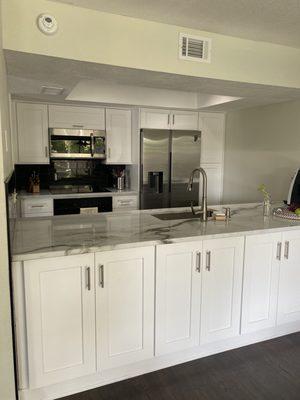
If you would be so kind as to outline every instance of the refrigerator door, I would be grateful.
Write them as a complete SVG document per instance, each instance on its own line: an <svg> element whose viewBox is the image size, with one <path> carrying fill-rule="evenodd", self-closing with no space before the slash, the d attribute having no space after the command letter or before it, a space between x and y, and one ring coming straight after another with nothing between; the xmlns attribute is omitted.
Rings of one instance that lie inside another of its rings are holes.
<svg viewBox="0 0 300 400"><path fill-rule="evenodd" d="M140 209L165 208L170 206L170 130L142 129L141 132L141 161L140 186L141 190L140 197Z"/></svg>
<svg viewBox="0 0 300 400"><path fill-rule="evenodd" d="M201 131L190 131L172 130L172 156L171 179L171 207L186 207L190 205L191 201L193 201L194 205L198 205L199 199L199 178L197 174L195 177L192 192L187 191L187 186L191 172L196 168L200 167Z"/></svg>

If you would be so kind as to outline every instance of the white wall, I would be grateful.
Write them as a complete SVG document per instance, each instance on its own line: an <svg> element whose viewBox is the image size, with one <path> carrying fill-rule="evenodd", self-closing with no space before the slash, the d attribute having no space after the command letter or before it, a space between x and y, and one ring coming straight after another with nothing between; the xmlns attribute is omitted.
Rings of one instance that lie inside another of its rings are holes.
<svg viewBox="0 0 300 400"><path fill-rule="evenodd" d="M238 202L261 201L261 195L256 189L261 183L265 183L272 196L272 200L286 200L291 178L296 169L300 167L300 101L294 101L277 104L252 108L228 113L226 119L225 163L224 178L224 202Z"/></svg>
<svg viewBox="0 0 300 400"><path fill-rule="evenodd" d="M0 400L11 400L15 399L13 362L10 309L9 278L8 252L7 247L6 211L5 204L4 179L9 174L11 167L11 157L6 149L3 149L3 142L6 147L6 141L3 137L5 130L9 131L9 123L8 102L6 84L6 78L5 67L2 49L1 34L0 32L0 134L2 137L0 141ZM1 22L1 14L0 17Z"/></svg>

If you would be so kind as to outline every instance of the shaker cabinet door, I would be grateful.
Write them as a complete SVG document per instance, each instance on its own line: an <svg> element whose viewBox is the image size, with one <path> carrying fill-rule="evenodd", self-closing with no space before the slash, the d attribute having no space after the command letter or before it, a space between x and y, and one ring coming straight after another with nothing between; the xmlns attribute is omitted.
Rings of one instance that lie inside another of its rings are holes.
<svg viewBox="0 0 300 400"><path fill-rule="evenodd" d="M106 109L106 164L132 164L132 153L131 110L110 109Z"/></svg>
<svg viewBox="0 0 300 400"><path fill-rule="evenodd" d="M95 372L95 323L94 254L69 256L46 259L24 261L27 336L28 346L29 384L30 389L37 388L79 377Z"/></svg>
<svg viewBox="0 0 300 400"><path fill-rule="evenodd" d="M96 305L97 367L98 371L118 367L153 357L154 327L154 246L131 249L108 251L96 253Z"/></svg>
<svg viewBox="0 0 300 400"><path fill-rule="evenodd" d="M17 121L17 129L18 155L16 161L20 164L42 164L49 163L49 150L48 127L47 105L41 104L21 103L17 103L16 107Z"/></svg>
<svg viewBox="0 0 300 400"><path fill-rule="evenodd" d="M242 306L242 333L248 333L276 326L278 287L280 260L282 256L282 252L281 233L261 234L246 237L245 253L244 272L243 297Z"/></svg>
<svg viewBox="0 0 300 400"><path fill-rule="evenodd" d="M199 340L201 285L201 260L202 242L195 242L193 243L184 243L161 245L157 246L156 261L156 355L161 355L187 349L199 345Z"/></svg>
<svg viewBox="0 0 300 400"><path fill-rule="evenodd" d="M204 266L203 270L202 283L201 325L201 331L200 344L208 343L229 338L239 335L240 328L241 295L242 287L243 257L244 237L238 237L236 238L228 238L205 240L203 244Z"/></svg>
<svg viewBox="0 0 300 400"><path fill-rule="evenodd" d="M291 322L300 321L300 231L292 231L282 233L283 254L280 269L279 287L278 308L277 324L282 324Z"/></svg>

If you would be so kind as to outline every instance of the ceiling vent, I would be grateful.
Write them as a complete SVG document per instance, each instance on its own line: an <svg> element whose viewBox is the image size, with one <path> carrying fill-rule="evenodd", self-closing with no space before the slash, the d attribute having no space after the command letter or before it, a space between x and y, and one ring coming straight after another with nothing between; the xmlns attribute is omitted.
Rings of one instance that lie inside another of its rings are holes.
<svg viewBox="0 0 300 400"><path fill-rule="evenodd" d="M200 37L181 33L179 37L179 58L181 59L193 61L204 62L210 63L211 55L211 39L209 38Z"/></svg>
<svg viewBox="0 0 300 400"><path fill-rule="evenodd" d="M42 94L51 95L60 95L64 92L64 88L60 87L44 86L42 86L41 92Z"/></svg>

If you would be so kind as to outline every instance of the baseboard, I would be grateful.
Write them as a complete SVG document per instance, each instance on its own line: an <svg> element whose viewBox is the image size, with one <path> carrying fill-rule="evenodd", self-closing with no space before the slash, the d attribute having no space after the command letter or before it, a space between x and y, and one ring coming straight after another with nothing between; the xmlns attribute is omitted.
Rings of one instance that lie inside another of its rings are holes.
<svg viewBox="0 0 300 400"><path fill-rule="evenodd" d="M24 389L19 391L19 400L52 400L116 382L172 366L226 351L293 333L300 331L300 321L252 333L243 335L217 342L196 347L183 351L162 356L156 357L133 364L100 372L100 373L87 376L34 390Z"/></svg>

